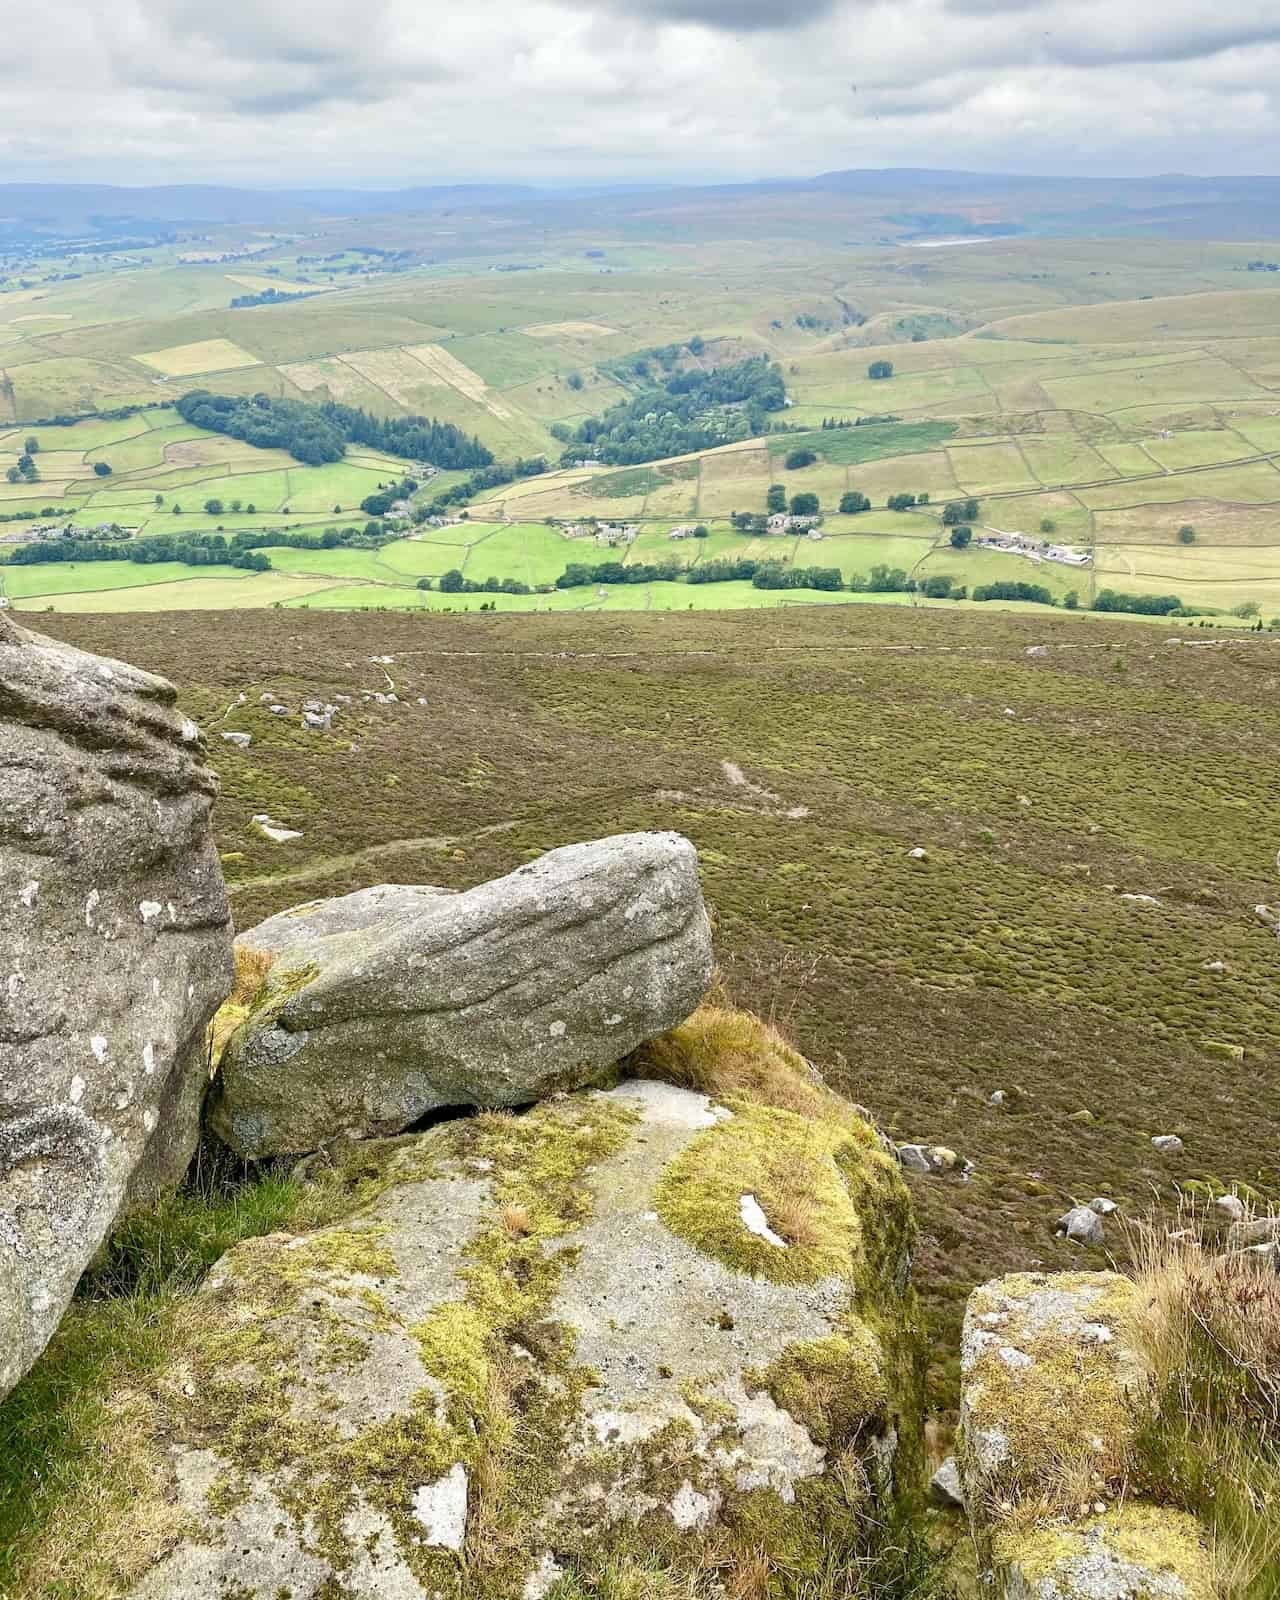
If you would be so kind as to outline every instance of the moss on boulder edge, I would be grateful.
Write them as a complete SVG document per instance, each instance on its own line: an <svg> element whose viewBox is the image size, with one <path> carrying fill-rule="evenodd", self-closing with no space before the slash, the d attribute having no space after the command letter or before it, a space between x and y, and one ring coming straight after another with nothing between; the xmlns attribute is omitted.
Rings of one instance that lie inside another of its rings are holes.
<svg viewBox="0 0 1280 1600"><path fill-rule="evenodd" d="M144 1429L105 1439L105 1474L148 1461L155 1477L152 1504L138 1503L128 1570L94 1574L94 1593L150 1600L161 1597L327 1600L375 1592L399 1600L467 1592L515 1599L568 1571L592 1585L603 1566L635 1553L687 1574L756 1563L763 1548L794 1572L855 1532L917 1469L920 1340L903 1258L911 1243L909 1196L869 1130L850 1110L838 1169L851 1194L893 1214L894 1250L880 1250L883 1217L841 1242L846 1270L790 1282L737 1270L664 1224L654 1200L665 1174L697 1140L736 1139L745 1113L673 1084L628 1079L614 1089L559 1097L520 1117L491 1112L395 1140L351 1146L308 1187L291 1231L237 1245L175 1321L171 1358L146 1397ZM740 1170L768 1201L767 1171Z"/></svg>
<svg viewBox="0 0 1280 1600"><path fill-rule="evenodd" d="M1112 1273L1017 1274L983 1285L970 1297L964 1325L959 1466L981 1567L990 1572L998 1600L1211 1600L1216 1591L1205 1529L1183 1510L1128 1502L1143 1373L1125 1331L1135 1295L1132 1281Z"/></svg>

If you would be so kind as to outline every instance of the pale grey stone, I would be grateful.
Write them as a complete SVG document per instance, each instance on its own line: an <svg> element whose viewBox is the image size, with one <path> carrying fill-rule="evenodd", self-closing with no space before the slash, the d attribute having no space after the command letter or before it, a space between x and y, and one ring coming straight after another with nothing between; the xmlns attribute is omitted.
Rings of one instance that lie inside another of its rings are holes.
<svg viewBox="0 0 1280 1600"><path fill-rule="evenodd" d="M713 970L710 931L692 844L675 833L637 833L558 849L496 881L456 895L408 886L390 886L296 908L241 936L243 945L275 956L262 1003L228 1044L211 1102L210 1123L220 1137L246 1159L312 1150L336 1136L395 1133L440 1107L514 1107L590 1081L648 1039L683 1021L703 999Z"/></svg>
<svg viewBox="0 0 1280 1600"><path fill-rule="evenodd" d="M1085 1245L1100 1246L1106 1241L1102 1218L1092 1206L1075 1206L1058 1220L1057 1227L1071 1241Z"/></svg>
<svg viewBox="0 0 1280 1600"><path fill-rule="evenodd" d="M659 1185L672 1160L733 1115L702 1094L651 1081L627 1081L614 1090L561 1098L528 1113L529 1121L570 1142L584 1121L607 1111L623 1142L583 1175L593 1205L585 1221L541 1243L559 1278L537 1323L507 1332L501 1350L514 1387L540 1409L565 1393L564 1368L549 1352L571 1352L572 1371L592 1375L547 1442L557 1453L549 1498L531 1502L521 1536L528 1556L522 1584L528 1600L543 1598L562 1572L554 1555L580 1554L612 1525L650 1514L668 1521L672 1533L706 1533L719 1518L727 1491L773 1495L784 1504L837 1464L763 1385L760 1374L796 1344L850 1334L862 1285L840 1278L790 1286L733 1270L667 1230L658 1217ZM313 1521L307 1474L313 1432L325 1450L348 1440L357 1463L370 1430L440 1426L467 1438L466 1409L433 1371L418 1333L433 1317L466 1299L475 1239L496 1224L501 1182L455 1123L368 1148L364 1170L378 1179L377 1196L352 1218L314 1234L247 1241L224 1256L201 1291L200 1324L214 1333L258 1304L295 1354L283 1379L280 1451L245 1478L193 1412L187 1428L168 1433L174 1500L184 1519L179 1542L131 1593L130 1600L222 1600L239 1582L259 1595L314 1600L345 1587L359 1594L423 1600L410 1574L414 1546L461 1553L466 1533L469 1479L461 1458L426 1482L411 1478L389 1506L380 1466L370 1465L374 1494L357 1470L336 1550ZM891 1406L872 1402L856 1449L876 1496L891 1494L896 1439ZM891 1330L898 1305L890 1288L876 1300L876 1328ZM360 1270L362 1234L391 1263ZM880 1338L864 1325L870 1364L881 1361ZM243 1493L211 1496L214 1485L231 1481ZM240 1372L254 1394L252 1366Z"/></svg>
<svg viewBox="0 0 1280 1600"><path fill-rule="evenodd" d="M963 1509L965 1502L958 1465L955 1456L948 1456L930 1479L930 1497L934 1503L938 1505Z"/></svg>
<svg viewBox="0 0 1280 1600"><path fill-rule="evenodd" d="M0 611L0 1090L0 1394L6 1393L37 1357L63 1314L77 1281L126 1202L147 1200L182 1177L195 1147L204 1082L203 1040L207 1021L231 986L230 912L208 821L216 786L197 727L176 709L174 688L158 677L30 633Z"/></svg>
<svg viewBox="0 0 1280 1600"><path fill-rule="evenodd" d="M220 736L224 741L243 749L249 748L252 742L252 737L249 733L233 731L223 731Z"/></svg>
<svg viewBox="0 0 1280 1600"><path fill-rule="evenodd" d="M1151 1145L1162 1154L1176 1154L1181 1152L1184 1148L1182 1139L1175 1135L1158 1135L1151 1138Z"/></svg>
<svg viewBox="0 0 1280 1600"><path fill-rule="evenodd" d="M1228 1247L1232 1249L1241 1249L1259 1244L1280 1243L1280 1215L1247 1221L1242 1220L1235 1223L1228 1229L1226 1241Z"/></svg>

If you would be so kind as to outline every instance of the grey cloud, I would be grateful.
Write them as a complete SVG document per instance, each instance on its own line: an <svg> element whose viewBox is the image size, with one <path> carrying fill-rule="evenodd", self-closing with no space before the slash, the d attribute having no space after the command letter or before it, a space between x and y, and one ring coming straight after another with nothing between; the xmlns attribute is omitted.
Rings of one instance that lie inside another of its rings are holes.
<svg viewBox="0 0 1280 1600"><path fill-rule="evenodd" d="M604 9L641 21L698 23L721 32L750 33L787 30L810 23L837 10L840 0L604 0ZM595 9L588 0L573 0L585 9Z"/></svg>

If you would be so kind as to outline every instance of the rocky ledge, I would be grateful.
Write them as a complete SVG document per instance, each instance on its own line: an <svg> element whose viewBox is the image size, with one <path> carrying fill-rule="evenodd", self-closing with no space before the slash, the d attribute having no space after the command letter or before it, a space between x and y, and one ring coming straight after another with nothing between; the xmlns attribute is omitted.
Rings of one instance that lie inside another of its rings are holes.
<svg viewBox="0 0 1280 1600"><path fill-rule="evenodd" d="M106 1591L151 1600L178 1594L197 1600L308 1600L369 1593L414 1600L461 1590L534 1600L568 1567L596 1575L630 1550L690 1574L710 1560L757 1548L817 1562L826 1541L845 1548L919 1472L919 1380L915 1301L908 1279L913 1227L905 1184L877 1134L762 1023L709 1007L631 1061L617 1086L555 1097L523 1115L483 1112L397 1139L350 1144L311 1160L294 1230L242 1243L221 1260L171 1332L171 1351L140 1406L143 1425L110 1435L94 1494L109 1500L121 1483L147 1485L121 1505L131 1536L111 1542L127 1565L104 1577Z"/></svg>

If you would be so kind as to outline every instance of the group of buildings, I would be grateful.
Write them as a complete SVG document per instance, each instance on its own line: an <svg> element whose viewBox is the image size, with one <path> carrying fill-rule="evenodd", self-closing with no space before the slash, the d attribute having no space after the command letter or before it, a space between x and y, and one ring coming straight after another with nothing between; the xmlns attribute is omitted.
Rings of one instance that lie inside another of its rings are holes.
<svg viewBox="0 0 1280 1600"><path fill-rule="evenodd" d="M1014 532L990 531L975 535L973 543L977 547L1023 556L1034 561L1049 561L1076 567L1086 567L1092 563L1092 552Z"/></svg>

